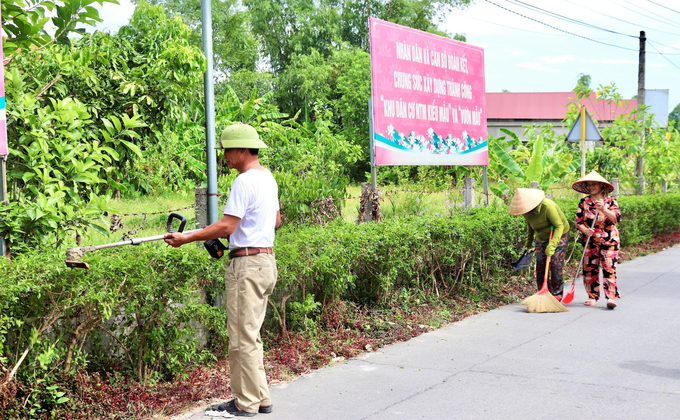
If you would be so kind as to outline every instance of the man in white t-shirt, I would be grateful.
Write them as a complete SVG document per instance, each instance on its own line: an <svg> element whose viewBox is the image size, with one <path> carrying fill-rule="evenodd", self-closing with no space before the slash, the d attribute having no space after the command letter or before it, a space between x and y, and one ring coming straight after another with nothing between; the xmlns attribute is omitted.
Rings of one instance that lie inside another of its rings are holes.
<svg viewBox="0 0 680 420"><path fill-rule="evenodd" d="M217 407L219 411L227 411L236 416L252 417L258 413L269 413L273 410L263 362L263 352L260 330L265 316L268 298L274 288L278 274L273 249L275 228L281 225L278 196L278 186L271 172L260 165L257 150L267 148L254 128L245 124L234 124L224 130L215 149L224 149L224 158L230 169L236 169L239 173L233 184L224 212L223 218L201 230L189 234L167 233L164 241L175 248L190 242L229 237L230 260L225 276L227 299L230 375L233 399Z"/></svg>

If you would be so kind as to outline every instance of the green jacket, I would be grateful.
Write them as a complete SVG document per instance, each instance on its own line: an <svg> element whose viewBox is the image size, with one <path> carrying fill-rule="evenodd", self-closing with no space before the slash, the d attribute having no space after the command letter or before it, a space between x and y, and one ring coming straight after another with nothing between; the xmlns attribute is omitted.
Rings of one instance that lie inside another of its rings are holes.
<svg viewBox="0 0 680 420"><path fill-rule="evenodd" d="M569 229L569 224L564 214L557 204L545 197L540 204L535 208L527 213L523 214L527 222L527 238L526 247L528 248L532 246L535 237L536 242L548 242L550 233L550 227L554 226L554 231L552 239L546 248L546 255L551 256L553 255L561 238Z"/></svg>

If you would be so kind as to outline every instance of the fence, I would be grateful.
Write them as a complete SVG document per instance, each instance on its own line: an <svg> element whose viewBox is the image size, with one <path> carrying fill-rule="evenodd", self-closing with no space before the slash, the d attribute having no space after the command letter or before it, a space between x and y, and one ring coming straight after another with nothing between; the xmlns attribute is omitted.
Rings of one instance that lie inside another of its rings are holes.
<svg viewBox="0 0 680 420"><path fill-rule="evenodd" d="M463 187L432 191L417 189L383 187L376 192L372 191L369 183L362 184L361 194L356 196L348 196L341 199L330 197L311 200L280 200L281 211L284 222L320 224L324 225L343 216L347 220L354 220L359 223L374 220L378 221L385 217L426 214L450 215L468 208L492 205L508 205L513 191L506 190L500 197L480 191L474 178L464 178ZM195 228L208 226L207 207L207 187L195 188L195 201L194 205L163 211L133 213L111 214L110 232L122 232L125 226L124 218L133 217L142 217L133 226L122 234L121 240L130 239L146 228L148 224L147 217L186 210L195 210ZM547 197L557 199L574 198L577 193L569 186L557 186L548 189L546 193ZM618 178L612 178L614 187L613 196L626 195L633 195L635 191L626 191L622 189ZM220 205L225 205L227 196L219 193ZM662 190L664 194L669 192L668 184L664 182ZM356 217L353 217L352 205L356 205ZM531 188L538 188L538 183L533 181ZM343 215L343 206L348 214Z"/></svg>

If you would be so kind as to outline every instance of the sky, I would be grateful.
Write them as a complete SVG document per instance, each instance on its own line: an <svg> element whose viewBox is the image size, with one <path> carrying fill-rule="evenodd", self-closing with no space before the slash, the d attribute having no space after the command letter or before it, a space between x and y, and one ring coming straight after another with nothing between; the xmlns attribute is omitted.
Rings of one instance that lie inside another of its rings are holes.
<svg viewBox="0 0 680 420"><path fill-rule="evenodd" d="M529 0L474 0L474 4L465 9L456 9L446 14L440 28L450 33L461 33L466 35L468 43L483 48L485 52L486 92L493 92L564 92L573 90L580 73L592 76L591 88L614 83L625 100L632 98L638 91L638 63L640 30L646 32L646 70L645 89L669 89L669 113L680 101L680 3L676 0L553 0L549 1ZM99 15L105 20L97 27L114 32L128 21L135 7L127 0L120 0L120 6L105 4Z"/></svg>
<svg viewBox="0 0 680 420"><path fill-rule="evenodd" d="M513 92L564 92L573 90L580 73L592 76L591 88L615 84L620 94L626 99L638 94L639 32L644 31L647 38L646 49L645 89L669 89L669 111L680 102L680 3L676 0L555 0L548 1L530 0L475 0L474 4L465 10L453 10L447 17L441 28L449 32L466 34L468 43L483 48L485 52L486 92L499 92L504 89ZM541 12L530 6L541 7Z"/></svg>

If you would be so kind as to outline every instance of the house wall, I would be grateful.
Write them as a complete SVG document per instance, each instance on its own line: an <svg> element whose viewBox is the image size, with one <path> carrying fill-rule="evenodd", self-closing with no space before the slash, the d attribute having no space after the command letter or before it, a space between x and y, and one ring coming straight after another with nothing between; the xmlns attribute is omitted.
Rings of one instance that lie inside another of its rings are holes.
<svg viewBox="0 0 680 420"><path fill-rule="evenodd" d="M553 125L553 130L558 137L565 139L571 127L562 128L562 120L515 120L487 119L487 131L489 137L498 137L507 136L499 129L504 128L509 130L516 134L520 140L526 143L528 139L524 137L525 126L530 125L542 125L546 123L549 123ZM597 127L601 130L606 127L611 127L611 122L598 122ZM595 147L596 142L589 142L586 142L587 149L591 149Z"/></svg>

